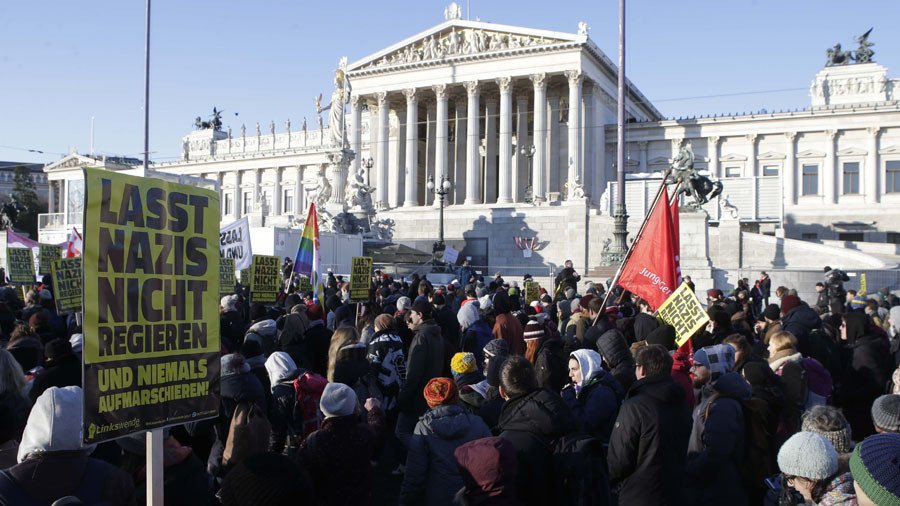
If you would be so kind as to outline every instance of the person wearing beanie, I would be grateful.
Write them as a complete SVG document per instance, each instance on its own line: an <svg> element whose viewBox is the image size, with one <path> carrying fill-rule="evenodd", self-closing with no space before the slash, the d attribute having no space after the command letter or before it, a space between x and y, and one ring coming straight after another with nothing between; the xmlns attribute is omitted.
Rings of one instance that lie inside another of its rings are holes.
<svg viewBox="0 0 900 506"><path fill-rule="evenodd" d="M0 495L0 504L36 504L49 505L58 499L68 496L76 497L85 504L136 505L135 488L131 477L124 471L104 461L89 457L96 445L84 445L82 430L86 427L81 416L84 397L82 389L76 385L60 388L51 386L38 397L31 411L18 448L17 464L3 471L6 476Z"/></svg>
<svg viewBox="0 0 900 506"><path fill-rule="evenodd" d="M781 311L781 330L789 332L797 338L798 344L798 350L802 352L808 352L809 338L812 331L821 327L822 321L818 313L805 302L801 300L797 295L787 295L782 298Z"/></svg>
<svg viewBox="0 0 900 506"><path fill-rule="evenodd" d="M67 340L58 338L50 341L44 346L45 368L34 380L29 393L29 397L32 403L49 387L82 386L82 367L78 356L73 353L71 343Z"/></svg>
<svg viewBox="0 0 900 506"><path fill-rule="evenodd" d="M564 354L562 342L555 333L555 329L552 325L548 325L546 321L539 313L528 319L525 328L524 337L526 345L526 358L534 365L536 377L540 387L555 392L561 391L568 381L568 371L566 362L563 358Z"/></svg>
<svg viewBox="0 0 900 506"><path fill-rule="evenodd" d="M299 504L314 504L314 490L307 475L296 462L283 455L268 453L255 455L247 458L234 467L224 480L218 496L223 506L291 506Z"/></svg>
<svg viewBox="0 0 900 506"><path fill-rule="evenodd" d="M871 410L874 427L877 433L900 433L900 395L894 394L887 394L879 397L874 401Z"/></svg>
<svg viewBox="0 0 900 506"><path fill-rule="evenodd" d="M167 498L167 504L196 505L205 505L210 504L211 495L208 489L208 476L205 466L191 448L183 445L174 437L170 435L168 429L163 429L164 444L162 457L164 470L163 496ZM135 483L137 504L146 504L147 499L146 433L139 432L114 440L122 451L122 460L120 467L132 477Z"/></svg>
<svg viewBox="0 0 900 506"><path fill-rule="evenodd" d="M300 361L296 363L298 367L311 371L324 377L327 373L328 351L333 332L326 327L323 311L321 304L314 303L306 306L306 313L309 323L303 334L303 338L300 343L301 347L298 353Z"/></svg>
<svg viewBox="0 0 900 506"><path fill-rule="evenodd" d="M500 437L488 437L466 443L455 450L454 456L465 487L457 492L454 504L479 505L516 506L521 504L516 497L516 480L518 465L515 448L507 439Z"/></svg>
<svg viewBox="0 0 900 506"><path fill-rule="evenodd" d="M838 454L839 469L843 472L849 471L849 461L854 445L850 426L840 409L832 406L820 405L811 408L804 414L801 426L802 431L820 434L831 442Z"/></svg>
<svg viewBox="0 0 900 506"><path fill-rule="evenodd" d="M850 467L859 506L879 506L900 504L900 434L890 433L884 433L871 436L857 444L850 460Z"/></svg>
<svg viewBox="0 0 900 506"><path fill-rule="evenodd" d="M458 390L462 391L464 387L479 383L484 380L484 376L478 369L475 354L467 352L460 352L455 354L451 360L451 372L455 383Z"/></svg>
<svg viewBox="0 0 900 506"><path fill-rule="evenodd" d="M457 318L456 312L447 302L445 295L441 293L435 293L432 302L434 306L432 317L439 328L444 341L444 352L447 365L453 355L459 350L460 336L460 327ZM445 371L447 376L451 375L448 367Z"/></svg>
<svg viewBox="0 0 900 506"><path fill-rule="evenodd" d="M477 364L483 363L483 349L493 338L491 328L484 320L480 312L480 302L463 304L458 311L456 316L461 332L459 347L461 352L468 352L473 354Z"/></svg>
<svg viewBox="0 0 900 506"><path fill-rule="evenodd" d="M471 441L491 436L491 432L482 419L460 406L456 384L451 378L440 377L429 380L422 393L430 409L418 422L410 440L405 474L401 487L399 504L414 506L423 504L434 505L450 505L457 491L464 485L454 458L454 451L461 445Z"/></svg>
<svg viewBox="0 0 900 506"><path fill-rule="evenodd" d="M722 344L702 348L694 352L692 372L694 376L694 386L700 390L699 402L693 413L693 426L689 442L686 466L686 486L691 504L715 504L746 505L747 499L739 466L745 449L745 428L742 402L750 399L752 392L750 385L738 374L732 371L734 363L734 349L729 345Z"/></svg>
<svg viewBox="0 0 900 506"><path fill-rule="evenodd" d="M853 504L854 493L853 488L853 478L848 472L839 472L838 454L829 440L819 434L811 432L798 432L789 438L782 446L778 453L777 462L787 484L799 492L806 501L815 504Z"/></svg>
<svg viewBox="0 0 900 506"><path fill-rule="evenodd" d="M657 327L646 336L646 341L648 345L659 344L669 351L673 351L677 349L676 342L676 332L674 327L668 324L664 324Z"/></svg>
<svg viewBox="0 0 900 506"><path fill-rule="evenodd" d="M634 335L636 341L642 341L647 340L650 334L659 327L659 321L653 315L653 311L649 304L646 300L639 298L636 302L636 306L639 312L634 319Z"/></svg>
<svg viewBox="0 0 900 506"><path fill-rule="evenodd" d="M325 418L320 429L311 434L302 442L296 455L299 463L308 473L316 488L316 505L347 505L370 504L372 500L373 480L373 470L370 462L375 455L376 448L383 444L387 431L384 414L377 399L369 398L365 401L365 419L360 419L358 399L353 389L341 383L329 383L323 391L320 402L320 408Z"/></svg>
<svg viewBox="0 0 900 506"><path fill-rule="evenodd" d="M860 440L875 432L872 417L872 408L875 401L884 391L885 387L891 379L894 368L889 342L882 334L874 330L869 317L862 312L852 311L841 316L843 324L840 328L840 342L843 348L845 366L839 381L835 378L838 387L834 394L834 404L842 408L851 426L854 437Z"/></svg>
<svg viewBox="0 0 900 506"><path fill-rule="evenodd" d="M781 330L781 312L780 307L776 304L769 304L762 313L760 320L755 323L754 330L757 338L767 346L772 335Z"/></svg>

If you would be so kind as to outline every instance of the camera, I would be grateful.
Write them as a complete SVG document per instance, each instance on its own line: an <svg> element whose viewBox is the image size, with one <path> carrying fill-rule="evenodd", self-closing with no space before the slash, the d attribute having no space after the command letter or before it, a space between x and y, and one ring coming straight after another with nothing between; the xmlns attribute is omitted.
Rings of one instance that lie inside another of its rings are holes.
<svg viewBox="0 0 900 506"><path fill-rule="evenodd" d="M826 294L828 298L829 303L835 303L843 305L845 303L846 293L843 284L845 281L849 281L848 275L843 271L839 269L833 269L829 266L824 267L825 277Z"/></svg>

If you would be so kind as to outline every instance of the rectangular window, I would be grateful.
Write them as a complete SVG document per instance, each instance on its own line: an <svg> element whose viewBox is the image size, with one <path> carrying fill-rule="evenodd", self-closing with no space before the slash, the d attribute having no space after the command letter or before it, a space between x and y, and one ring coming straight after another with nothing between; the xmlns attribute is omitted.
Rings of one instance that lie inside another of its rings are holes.
<svg viewBox="0 0 900 506"><path fill-rule="evenodd" d="M886 242L889 243L896 244L900 244L900 233L896 232L887 232L886 237Z"/></svg>
<svg viewBox="0 0 900 506"><path fill-rule="evenodd" d="M839 233L837 238L841 241L860 242L864 241L864 234L861 232L847 232L843 233Z"/></svg>
<svg viewBox="0 0 900 506"><path fill-rule="evenodd" d="M233 215L233 195L227 192L224 196L224 208L223 215Z"/></svg>
<svg viewBox="0 0 900 506"><path fill-rule="evenodd" d="M726 167L725 170L725 177L728 178L733 178L740 177L741 175L741 167L737 167L734 166L730 167Z"/></svg>
<svg viewBox="0 0 900 506"><path fill-rule="evenodd" d="M843 174L843 194L847 195L850 194L859 194L859 162L846 162L842 164Z"/></svg>
<svg viewBox="0 0 900 506"><path fill-rule="evenodd" d="M293 214L294 210L294 204L293 197L294 193L292 189L287 189L283 191L283 207L282 214Z"/></svg>
<svg viewBox="0 0 900 506"><path fill-rule="evenodd" d="M272 196L271 191L265 190L262 195L262 202L267 212L271 212Z"/></svg>
<svg viewBox="0 0 900 506"><path fill-rule="evenodd" d="M900 160L890 160L886 162L886 176L885 193L900 193Z"/></svg>
<svg viewBox="0 0 900 506"><path fill-rule="evenodd" d="M818 164L804 164L802 167L802 195L818 195Z"/></svg>
<svg viewBox="0 0 900 506"><path fill-rule="evenodd" d="M800 237L804 240L817 240L818 238L818 234L816 233L802 233Z"/></svg>
<svg viewBox="0 0 900 506"><path fill-rule="evenodd" d="M252 192L243 192L243 201L242 210L243 214L248 214L252 212L252 205L253 201L252 198Z"/></svg>
<svg viewBox="0 0 900 506"><path fill-rule="evenodd" d="M776 165L764 165L763 168L763 176L778 176L780 171L780 166Z"/></svg>

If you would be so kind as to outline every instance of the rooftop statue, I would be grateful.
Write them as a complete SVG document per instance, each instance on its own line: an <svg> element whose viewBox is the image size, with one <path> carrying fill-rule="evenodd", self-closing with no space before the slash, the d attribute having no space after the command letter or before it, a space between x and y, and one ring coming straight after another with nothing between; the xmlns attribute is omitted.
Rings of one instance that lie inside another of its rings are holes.
<svg viewBox="0 0 900 506"><path fill-rule="evenodd" d="M678 153L673 159L670 173L666 180L666 184L674 184L679 185L673 199L682 194L690 195L694 200L689 204L696 209L698 209L720 194L723 188L721 181L713 181L709 178L700 174L694 167L694 155L691 144L687 144L681 147Z"/></svg>
<svg viewBox="0 0 900 506"><path fill-rule="evenodd" d="M832 47L826 50L826 67L852 64L873 63L874 51L870 48L875 45L867 39L873 30L871 27L867 32L856 38L858 45L855 53L852 51L843 51L839 43Z"/></svg>
<svg viewBox="0 0 900 506"><path fill-rule="evenodd" d="M868 38L873 29L871 27L867 32L856 38L859 45L856 51L855 57L856 63L872 63L873 61L874 52L871 48L875 44L868 41Z"/></svg>
<svg viewBox="0 0 900 506"><path fill-rule="evenodd" d="M224 111L219 111L215 106L209 121L203 121L200 116L196 117L194 125L196 130L212 129L215 131L221 131L222 127L222 123L221 116Z"/></svg>
<svg viewBox="0 0 900 506"><path fill-rule="evenodd" d="M827 59L826 66L830 66L845 65L851 63L852 55L852 51L843 51L839 42L833 48L829 48L826 52Z"/></svg>

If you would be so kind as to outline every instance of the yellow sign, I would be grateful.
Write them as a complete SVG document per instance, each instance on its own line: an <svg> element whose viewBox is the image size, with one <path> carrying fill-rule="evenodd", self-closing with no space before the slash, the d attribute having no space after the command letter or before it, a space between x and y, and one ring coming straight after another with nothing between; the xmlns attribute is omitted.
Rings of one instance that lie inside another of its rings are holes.
<svg viewBox="0 0 900 506"><path fill-rule="evenodd" d="M219 254L219 195L215 191L86 167L85 182L83 273L85 297L83 302L84 354L84 443L97 443L133 433L215 417L219 412L218 390L220 337L218 308Z"/></svg>
<svg viewBox="0 0 900 506"><path fill-rule="evenodd" d="M525 300L526 304L530 304L531 302L536 301L540 299L540 284L537 282L530 281L525 283Z"/></svg>
<svg viewBox="0 0 900 506"><path fill-rule="evenodd" d="M861 272L860 276L860 280L859 289L857 295L860 296L865 296L867 291L867 283L866 274Z"/></svg>
<svg viewBox="0 0 900 506"><path fill-rule="evenodd" d="M275 256L259 255L254 254L252 258L250 281L250 298L251 302L259 302L265 304L274 304L281 289L281 272L279 266L279 258Z"/></svg>
<svg viewBox="0 0 900 506"><path fill-rule="evenodd" d="M310 280L308 276L304 276L300 275L299 278L299 292L303 295L307 294L312 292L312 285Z"/></svg>
<svg viewBox="0 0 900 506"><path fill-rule="evenodd" d="M32 250L28 248L7 248L7 274L11 283L16 284L34 284L35 280L35 276L34 259Z"/></svg>
<svg viewBox="0 0 900 506"><path fill-rule="evenodd" d="M372 257L352 257L351 265L350 286L350 299L354 302L364 302L369 300L369 289L371 285L372 277L373 260Z"/></svg>
<svg viewBox="0 0 900 506"><path fill-rule="evenodd" d="M58 260L62 258L62 247L54 245L40 244L39 247L39 274L43 275L47 274L51 274L51 265L53 261Z"/></svg>
<svg viewBox="0 0 900 506"><path fill-rule="evenodd" d="M220 296L234 293L234 288L236 283L235 272L235 258L220 258L220 283L219 292Z"/></svg>
<svg viewBox="0 0 900 506"><path fill-rule="evenodd" d="M709 317L702 307L695 294L684 282L676 291L671 294L657 310L658 318L675 328L677 346L682 346L689 338L709 321Z"/></svg>
<svg viewBox="0 0 900 506"><path fill-rule="evenodd" d="M81 311L82 303L82 257L73 257L75 258L57 259L51 262L51 266L52 284L56 306L59 313L77 312Z"/></svg>

